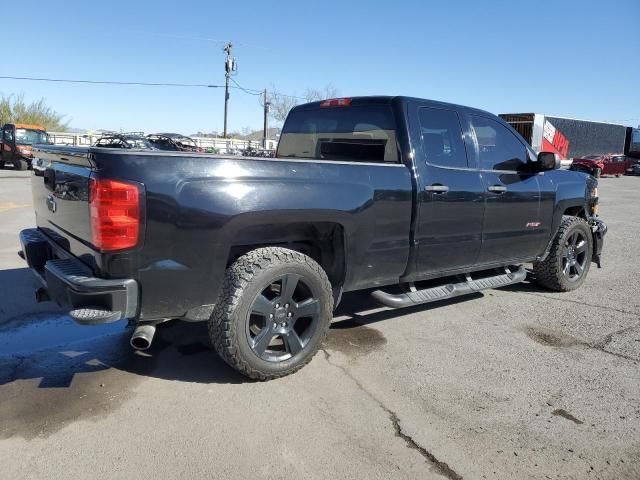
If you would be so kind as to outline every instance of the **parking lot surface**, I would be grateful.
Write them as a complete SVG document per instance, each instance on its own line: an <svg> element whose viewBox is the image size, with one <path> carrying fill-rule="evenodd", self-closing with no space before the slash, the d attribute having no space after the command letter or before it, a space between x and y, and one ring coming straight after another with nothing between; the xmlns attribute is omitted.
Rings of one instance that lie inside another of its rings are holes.
<svg viewBox="0 0 640 480"><path fill-rule="evenodd" d="M37 283L18 255L18 230L34 225L28 173L0 169L0 461L3 478L167 478L421 478L569 478L640 479L640 177L604 178L600 179L601 217L609 224L602 269L592 268L584 288L570 293L552 293L526 283L452 301L396 311L377 307L363 294L347 295L337 314L325 347L308 366L293 376L266 383L248 381L229 368L208 348L205 325L174 322L161 326L149 354L134 354L128 345L130 332L122 322L98 327L78 327L53 304L32 301Z"/></svg>

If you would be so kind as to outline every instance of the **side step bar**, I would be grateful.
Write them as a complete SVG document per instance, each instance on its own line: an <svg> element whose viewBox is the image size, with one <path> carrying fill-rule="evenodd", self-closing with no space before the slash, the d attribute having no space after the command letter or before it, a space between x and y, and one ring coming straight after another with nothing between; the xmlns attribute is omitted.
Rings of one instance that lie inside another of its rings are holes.
<svg viewBox="0 0 640 480"><path fill-rule="evenodd" d="M508 268L504 269L505 273L483 278L474 281L468 273L466 276L466 281L458 283L452 283L421 290L414 290L412 284L412 290L408 292L399 294L390 294L380 290L377 290L371 293L372 298L384 306L392 308L400 308L453 298L459 296L469 294L483 290L493 288L497 288L521 282L525 280L527 274L525 269L521 266L517 271L513 272Z"/></svg>

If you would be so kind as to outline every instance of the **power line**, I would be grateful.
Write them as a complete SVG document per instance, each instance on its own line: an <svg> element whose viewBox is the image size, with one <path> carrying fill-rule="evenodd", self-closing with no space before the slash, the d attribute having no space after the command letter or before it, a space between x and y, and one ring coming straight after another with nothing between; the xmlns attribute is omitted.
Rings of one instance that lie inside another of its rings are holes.
<svg viewBox="0 0 640 480"><path fill-rule="evenodd" d="M147 86L187 87L204 88L223 88L225 85L203 84L179 83L151 82L119 81L96 80L76 79L66 79L42 77L6 76L0 76L0 79L35 81L61 83L99 84L124 85ZM238 89L253 95L261 95L262 90L247 88L241 86L232 78L231 80L235 85L228 87ZM275 91L271 94L302 100L307 100L307 98Z"/></svg>
<svg viewBox="0 0 640 480"><path fill-rule="evenodd" d="M237 81L233 78L229 79L234 83L237 88L246 93L252 95L262 95L262 91L245 88L239 85Z"/></svg>
<svg viewBox="0 0 640 480"><path fill-rule="evenodd" d="M127 85L150 86L188 87L213 88L222 88L224 85L200 84L176 83L137 82L129 81L116 81L73 79L62 79L38 77L0 76L0 79L22 80L47 82L66 83L100 84Z"/></svg>

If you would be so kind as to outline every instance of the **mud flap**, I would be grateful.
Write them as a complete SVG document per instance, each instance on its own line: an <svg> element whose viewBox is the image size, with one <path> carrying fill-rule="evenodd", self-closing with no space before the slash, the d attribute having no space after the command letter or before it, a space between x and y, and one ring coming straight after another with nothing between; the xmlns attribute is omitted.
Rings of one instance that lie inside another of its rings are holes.
<svg viewBox="0 0 640 480"><path fill-rule="evenodd" d="M604 241L604 237L607 232L608 228L606 224L602 221L596 218L592 218L589 222L592 231L593 245L593 250L592 261L601 269L601 258L603 245Z"/></svg>

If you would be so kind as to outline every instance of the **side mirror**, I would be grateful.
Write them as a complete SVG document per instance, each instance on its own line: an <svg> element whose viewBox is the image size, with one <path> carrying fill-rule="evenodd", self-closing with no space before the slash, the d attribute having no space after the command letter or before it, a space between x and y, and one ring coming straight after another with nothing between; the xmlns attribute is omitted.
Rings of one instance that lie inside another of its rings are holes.
<svg viewBox="0 0 640 480"><path fill-rule="evenodd" d="M555 153L549 152L541 152L538 154L537 161L538 165L537 166L539 171L545 171L559 169L561 166L561 161L559 157Z"/></svg>

